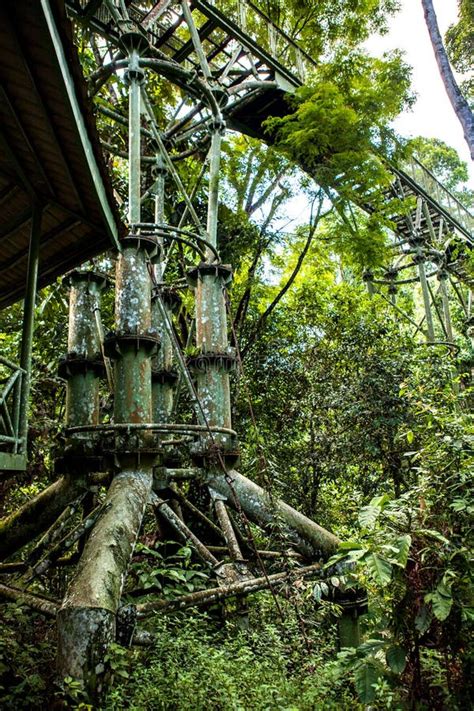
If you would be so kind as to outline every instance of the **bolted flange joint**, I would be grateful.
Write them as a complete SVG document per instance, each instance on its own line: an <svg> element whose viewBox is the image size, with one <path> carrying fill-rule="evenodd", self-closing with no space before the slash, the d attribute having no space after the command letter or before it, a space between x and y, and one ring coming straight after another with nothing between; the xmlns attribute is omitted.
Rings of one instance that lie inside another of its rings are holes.
<svg viewBox="0 0 474 711"><path fill-rule="evenodd" d="M160 256L160 246L155 236L141 234L137 232L132 232L120 239L120 242L122 249L135 248L137 251L144 250L151 262L159 261ZM130 226L133 230L133 225Z"/></svg>
<svg viewBox="0 0 474 711"><path fill-rule="evenodd" d="M88 270L74 269L66 274L63 278L62 282L64 286L71 287L80 282L82 283L95 284L99 287L100 290L104 289L109 286L111 282L107 275L101 272Z"/></svg>
<svg viewBox="0 0 474 711"><path fill-rule="evenodd" d="M422 264L426 261L426 255L425 250L421 247L417 247L414 251L413 255L412 256L412 260L415 265Z"/></svg>
<svg viewBox="0 0 474 711"><path fill-rule="evenodd" d="M58 373L59 377L67 380L79 374L84 375L92 371L97 377L101 378L105 377L105 367L99 353L95 359L89 359L73 352L71 352L62 358L58 366Z"/></svg>
<svg viewBox="0 0 474 711"><path fill-rule="evenodd" d="M229 284L232 280L232 268L228 265L215 263L202 262L198 266L190 268L187 272L187 280L191 287L195 288L199 279L201 281L203 277L209 275L221 280L223 286Z"/></svg>
<svg viewBox="0 0 474 711"><path fill-rule="evenodd" d="M119 334L110 332L104 341L104 351L107 357L114 359L120 358L123 355L124 351L128 351L133 348L137 352L141 350L145 351L148 355L152 355L156 353L160 344L160 338L156 334L146 333L123 333Z"/></svg>
<svg viewBox="0 0 474 711"><path fill-rule="evenodd" d="M163 385L167 384L169 385L173 385L177 382L178 378L178 373L173 369L168 369L164 368L166 369L152 370L152 382L157 383Z"/></svg>
<svg viewBox="0 0 474 711"><path fill-rule="evenodd" d="M234 371L236 366L236 359L235 350L229 347L228 352L221 353L215 352L203 352L198 355L188 358L187 363L188 367L195 372L205 373L206 372L213 368L214 369L228 373Z"/></svg>
<svg viewBox="0 0 474 711"><path fill-rule="evenodd" d="M211 135L217 133L224 135L226 128L226 124L222 116L219 115L212 118L208 125L208 130Z"/></svg>

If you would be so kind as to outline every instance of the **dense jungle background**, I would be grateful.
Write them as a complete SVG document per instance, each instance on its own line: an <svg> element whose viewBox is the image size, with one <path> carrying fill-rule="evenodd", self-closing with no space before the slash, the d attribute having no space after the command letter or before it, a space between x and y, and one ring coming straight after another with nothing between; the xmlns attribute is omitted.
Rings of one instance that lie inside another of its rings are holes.
<svg viewBox="0 0 474 711"><path fill-rule="evenodd" d="M240 471L345 540L333 563L351 561L350 572L331 577L331 586L356 585L368 591L369 611L363 618L363 643L356 649L337 650L338 604L326 601L322 582L290 583L276 600L270 592L260 592L239 603L217 604L206 609L154 616L148 621L153 643L128 649L114 644L106 660L113 683L103 709L249 710L372 709L467 709L472 705L472 573L473 375L474 353L469 327L458 301L451 301L457 348L427 344L381 294L369 295L363 279L364 270L386 263L390 250L390 210L382 197L389 179L384 161L414 154L469 207L474 206L474 193L466 186L468 171L453 149L440 141L421 137L408 142L395 135L389 122L413 104L409 68L397 52L378 60L367 55L363 43L373 31L383 32L398 3L393 0L288 0L285 4L263 0L257 3L319 60L320 71L293 99L291 117L268 122L274 148L233 133L226 136L219 233L223 262L233 264L234 280L229 290L233 345L240 347L240 364L233 378L233 421L243 447ZM2 515L8 514L54 479L53 461L63 442L64 382L56 375L59 358L67 349L67 289L60 281L38 294L28 472L0 480ZM58 686L54 671L54 621L13 602L0 604L0 705L6 709L90 708L73 678ZM145 521L130 570L125 596L132 602L137 590L155 590L168 599L206 587L211 573L196 560L189 547L158 536L151 517ZM460 23L446 38L453 62L465 61L472 37L472 3L460 1ZM19 303L0 314L0 348L4 356L16 360L23 314ZM39 576L32 589L60 597L71 573L67 564ZM190 329L192 302L183 287L174 325L184 349ZM398 293L398 302L415 321L422 315L421 296L409 288ZM123 159L107 155L118 193L126 204L126 174ZM183 181L190 185L202 166L198 154L177 164ZM103 100L118 108L126 105L124 86L118 78ZM166 117L169 86L156 81L156 115ZM170 187L166 208L168 219L175 224L184 206ZM76 37L86 73L93 54L87 36L78 29ZM270 536L255 532L260 549L269 549L282 538L277 524ZM125 141L116 125L97 115L112 144ZM370 191L377 209L369 216L357 206L362 190ZM112 327L113 294L109 294L102 315L106 327ZM179 279L187 256L184 248L168 279ZM184 392L176 416L189 419L190 405ZM206 181L195 199L203 215L206 207ZM95 262L113 276L113 254ZM105 386L101 404L106 417L112 407ZM302 155L315 180L295 166ZM467 81L463 88L468 97L472 88Z"/></svg>

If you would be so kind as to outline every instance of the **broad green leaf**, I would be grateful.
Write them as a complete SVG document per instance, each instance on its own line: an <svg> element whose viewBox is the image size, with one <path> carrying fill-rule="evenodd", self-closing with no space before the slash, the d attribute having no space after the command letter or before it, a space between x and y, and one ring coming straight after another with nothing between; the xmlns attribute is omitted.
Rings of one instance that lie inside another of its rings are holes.
<svg viewBox="0 0 474 711"><path fill-rule="evenodd" d="M386 494L385 494L372 498L369 505L380 509L382 511L390 500L390 497Z"/></svg>
<svg viewBox="0 0 474 711"><path fill-rule="evenodd" d="M406 566L408 560L408 556L412 541L411 535L407 534L397 539L396 544L398 550L397 561L402 567Z"/></svg>
<svg viewBox="0 0 474 711"><path fill-rule="evenodd" d="M381 512L380 508L369 505L362 508L358 516L359 524L364 528L370 528L373 526Z"/></svg>
<svg viewBox="0 0 474 711"><path fill-rule="evenodd" d="M383 587L390 582L392 574L392 565L386 560L375 553L370 553L365 559L370 577L379 585Z"/></svg>
<svg viewBox="0 0 474 711"><path fill-rule="evenodd" d="M439 541L446 545L450 545L450 541L440 533L437 531L430 529L419 529L417 532L424 535L432 538Z"/></svg>
<svg viewBox="0 0 474 711"><path fill-rule="evenodd" d="M424 604L420 609L415 619L415 626L417 630L421 635L425 633L428 629L431 623L432 619L432 615L428 606Z"/></svg>
<svg viewBox="0 0 474 711"><path fill-rule="evenodd" d="M320 584L321 590L324 595L328 595L329 593L329 588L327 584L328 583L322 582Z"/></svg>
<svg viewBox="0 0 474 711"><path fill-rule="evenodd" d="M429 594L425 595L425 602L431 602L433 613L439 621L445 621L451 612L453 601L452 597L447 597L443 595L437 589Z"/></svg>
<svg viewBox="0 0 474 711"><path fill-rule="evenodd" d="M386 655L386 659L387 663L392 671L397 674L401 674L404 670L406 666L406 651L401 647L397 645L391 645L387 650Z"/></svg>
<svg viewBox="0 0 474 711"><path fill-rule="evenodd" d="M361 702L365 704L370 703L375 699L375 693L374 684L376 684L380 675L378 671L374 665L369 663L362 663L356 667L354 675L355 686Z"/></svg>
<svg viewBox="0 0 474 711"><path fill-rule="evenodd" d="M374 654L382 648L386 646L386 641L382 639L371 639L373 638L367 640L360 644L358 648L358 652L365 655Z"/></svg>
<svg viewBox="0 0 474 711"><path fill-rule="evenodd" d="M414 435L413 431L409 430L406 434L407 442L410 444L412 444L414 440Z"/></svg>

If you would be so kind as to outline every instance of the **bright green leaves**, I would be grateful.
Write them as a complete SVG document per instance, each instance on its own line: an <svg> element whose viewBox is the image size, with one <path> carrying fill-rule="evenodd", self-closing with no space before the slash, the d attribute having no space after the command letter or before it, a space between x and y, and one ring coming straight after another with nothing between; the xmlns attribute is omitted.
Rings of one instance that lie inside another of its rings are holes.
<svg viewBox="0 0 474 711"><path fill-rule="evenodd" d="M412 542L412 538L409 534L405 534L407 535L402 536L397 540L396 551L397 562L400 566L404 568L408 561L408 557L410 549Z"/></svg>
<svg viewBox="0 0 474 711"><path fill-rule="evenodd" d="M359 51L345 51L326 64L320 66L312 83L302 87L289 100L293 112L283 117L268 118L266 128L277 148L311 175L332 201L339 216L337 227L331 232L338 237L333 242L335 251L344 256L346 262L352 266L373 268L380 265L386 257L387 228L393 228L392 216L400 213L400 206L387 199L387 192L393 179L386 161L397 161L405 152L403 146L395 140L389 124L411 101L409 93L409 71L396 52L381 59L372 58Z"/></svg>
<svg viewBox="0 0 474 711"><path fill-rule="evenodd" d="M376 553L368 553L363 559L367 567L368 572L373 581L381 587L383 587L390 582L392 574L392 565L386 560Z"/></svg>
<svg viewBox="0 0 474 711"><path fill-rule="evenodd" d="M374 59L361 52L353 52L336 57L334 63L322 66L314 83L299 89L291 100L295 112L283 118L272 118L267 121L267 129L275 137L277 146L314 175L319 184L361 204L367 193L387 186L390 179L383 162L377 155L379 151L382 157L391 157L394 146L388 139L387 125L404 107L409 100L409 72L398 54L387 55L384 59Z"/></svg>
<svg viewBox="0 0 474 711"><path fill-rule="evenodd" d="M381 513L389 501L389 497L386 495L379 496L372 499L369 505L362 508L359 514L359 523L362 528L368 529L372 528Z"/></svg>
<svg viewBox="0 0 474 711"><path fill-rule="evenodd" d="M386 540L384 528L386 524L388 516L397 514L392 509L389 495L384 494L373 498L370 503L362 508L359 514L359 523L361 527L361 540L344 542L339 546L338 553L328 561L327 566L330 567L337 563L345 563L366 578L365 585L369 581L379 588L386 588L394 576L394 568L404 570L408 562L412 539L411 534L404 534ZM379 520L384 511L387 514L384 521ZM360 583L364 584L364 577Z"/></svg>
<svg viewBox="0 0 474 711"><path fill-rule="evenodd" d="M434 616L440 621L446 620L451 611L453 604L452 586L456 576L453 572L448 570L446 571L438 585L432 592L425 595L425 601L431 604Z"/></svg>

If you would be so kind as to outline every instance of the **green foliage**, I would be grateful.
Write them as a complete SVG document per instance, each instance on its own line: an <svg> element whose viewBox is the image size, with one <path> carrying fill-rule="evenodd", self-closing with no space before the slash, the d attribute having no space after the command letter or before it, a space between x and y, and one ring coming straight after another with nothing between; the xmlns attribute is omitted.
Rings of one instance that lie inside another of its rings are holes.
<svg viewBox="0 0 474 711"><path fill-rule="evenodd" d="M453 708L462 708L466 702L469 655L467 641L472 624L473 584L469 561L472 551L470 508L472 504L472 492L467 488L473 472L472 416L450 410L451 394L438 388L426 387L426 374L414 372L412 384L418 417L412 441L417 442L417 450L405 453L416 473L416 479L404 495L394 500L384 495L376 497L360 510L358 540L341 544L340 551L327 565L349 563L358 585L364 585L372 597L372 633L376 641L365 642L355 653L367 667L361 674L357 686L362 698L372 698L376 685L372 682L363 687L364 678L372 680L374 675L373 663L381 649L385 650L386 666L379 672L393 688L398 683L390 674L402 675L407 700L416 701L423 698L436 706L440 695ZM433 648L440 652L436 657L436 675L444 677L439 687L432 689ZM418 400L421 390L424 401Z"/></svg>
<svg viewBox="0 0 474 711"><path fill-rule="evenodd" d="M466 79L461 85L462 89L466 96L472 102L474 99L474 80L469 75L472 70L472 58L474 54L474 4L473 0L458 0L458 22L451 26L446 33L446 46L449 58L457 72L468 75Z"/></svg>
<svg viewBox="0 0 474 711"><path fill-rule="evenodd" d="M333 54L340 47L354 47L364 41L371 32L385 32L387 25L387 20L399 6L398 0L358 0L358 2L347 2L347 0L290 0L285 3L274 0L257 0L256 4L279 26L284 28L316 61Z"/></svg>
<svg viewBox="0 0 474 711"><path fill-rule="evenodd" d="M0 707L6 711L13 711L43 707L43 703L54 667L51 624L45 622L42 616L13 603L8 603L0 608L0 675Z"/></svg>
<svg viewBox="0 0 474 711"><path fill-rule="evenodd" d="M289 100L293 112L283 118L270 118L267 122L267 130L275 139L277 147L311 173L322 187L356 203L362 203L369 196L374 206L381 209L383 201L382 192L391 181L383 160L397 154L399 146L391 141L388 123L399 114L409 101L409 71L398 53L394 53L382 59L374 59L358 50L335 58L333 63L321 66L315 79L308 85L301 88Z"/></svg>
<svg viewBox="0 0 474 711"><path fill-rule="evenodd" d="M296 619L287 615L284 625L258 621L259 606L250 611L254 627L250 632L240 632L230 624L223 630L210 617L199 614L171 619L155 618L154 629L157 635L157 644L146 653L139 664L130 665L130 680L115 687L108 700L107 709L133 708L138 709L214 710L235 709L262 711L269 709L284 709L288 711L309 711L314 708L341 709L358 709L359 705L341 672L328 656L329 649L323 646L309 653L301 644Z"/></svg>
<svg viewBox="0 0 474 711"><path fill-rule="evenodd" d="M468 208L474 206L474 191L465 186L469 178L468 165L460 159L456 150L439 139L417 137L410 142L409 146L416 156L435 176L446 187Z"/></svg>
<svg viewBox="0 0 474 711"><path fill-rule="evenodd" d="M202 571L201 567L192 560L192 549L188 546L183 546L173 541L156 541L153 548L141 543L136 544L135 559L130 568L129 586L141 590L144 595L148 592L159 593L164 597L171 599L204 588L209 578L208 573Z"/></svg>

